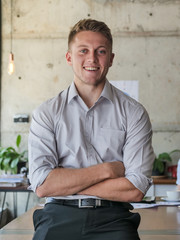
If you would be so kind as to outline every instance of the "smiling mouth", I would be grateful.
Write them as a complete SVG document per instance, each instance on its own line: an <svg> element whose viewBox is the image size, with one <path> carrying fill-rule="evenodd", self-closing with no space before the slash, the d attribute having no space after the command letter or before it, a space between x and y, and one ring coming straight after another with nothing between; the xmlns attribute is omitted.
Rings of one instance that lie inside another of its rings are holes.
<svg viewBox="0 0 180 240"><path fill-rule="evenodd" d="M99 67L83 67L85 70L90 71L96 71L100 69Z"/></svg>

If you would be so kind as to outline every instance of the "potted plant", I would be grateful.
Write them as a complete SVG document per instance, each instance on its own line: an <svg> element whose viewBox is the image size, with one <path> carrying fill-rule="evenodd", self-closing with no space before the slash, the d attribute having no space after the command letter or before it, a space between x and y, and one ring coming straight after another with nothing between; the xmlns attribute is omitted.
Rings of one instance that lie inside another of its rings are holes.
<svg viewBox="0 0 180 240"><path fill-rule="evenodd" d="M176 152L180 152L180 150L176 149L177 150L174 150L168 153L166 152L164 152L160 154L156 157L155 156L155 160L153 166L152 176L161 176L165 175L166 165L168 162L172 162L172 160L171 155Z"/></svg>
<svg viewBox="0 0 180 240"><path fill-rule="evenodd" d="M0 169L5 171L5 173L9 172L13 174L19 173L20 171L21 165L25 166L27 161L28 161L27 154L27 150L20 152L21 135L18 135L16 139L16 145L17 149L16 149L11 146L6 148L0 147Z"/></svg>

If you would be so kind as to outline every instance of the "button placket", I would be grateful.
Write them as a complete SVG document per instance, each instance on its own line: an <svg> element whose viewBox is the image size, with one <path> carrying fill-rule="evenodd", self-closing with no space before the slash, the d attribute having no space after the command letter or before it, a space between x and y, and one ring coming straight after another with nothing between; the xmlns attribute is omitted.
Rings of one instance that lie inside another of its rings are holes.
<svg viewBox="0 0 180 240"><path fill-rule="evenodd" d="M93 111L89 111L86 113L85 126L85 135L87 150L87 158L89 162L89 165L91 165L93 158L92 160L93 156L93 147L91 143L91 139L93 131L92 127L94 126L92 126L93 122Z"/></svg>

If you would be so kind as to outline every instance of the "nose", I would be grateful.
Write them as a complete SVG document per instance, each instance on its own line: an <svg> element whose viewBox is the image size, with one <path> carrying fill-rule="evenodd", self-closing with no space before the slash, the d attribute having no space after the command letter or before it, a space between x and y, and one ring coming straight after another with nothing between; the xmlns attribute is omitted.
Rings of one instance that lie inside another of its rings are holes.
<svg viewBox="0 0 180 240"><path fill-rule="evenodd" d="M92 63L96 63L97 61L97 56L95 51L90 51L88 55L88 62Z"/></svg>

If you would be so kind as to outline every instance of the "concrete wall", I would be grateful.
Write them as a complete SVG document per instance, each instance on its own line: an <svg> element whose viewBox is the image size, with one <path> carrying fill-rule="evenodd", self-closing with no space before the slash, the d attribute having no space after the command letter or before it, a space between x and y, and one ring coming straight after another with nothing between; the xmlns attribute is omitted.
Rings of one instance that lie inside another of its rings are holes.
<svg viewBox="0 0 180 240"><path fill-rule="evenodd" d="M17 123L13 123L13 116L18 113L25 113L31 115L33 109L45 100L57 94L71 83L72 79L72 71L66 63L65 56L67 48L67 37L71 26L80 19L89 17L104 21L112 29L112 33L114 37L114 51L116 55L114 65L110 70L108 77L109 80L139 80L139 100L146 108L150 115L154 130L153 143L154 149L157 154L163 151L170 151L180 147L180 0L174 0L92 0L13 0L13 50L15 57L15 72L11 77L7 73L8 57L10 49L10 0L2 0L2 32L3 36L2 57L2 87L1 92L2 96L1 121L1 145L6 146L15 143L16 135L21 133L24 141L23 145L26 147L29 128L29 124Z"/></svg>
<svg viewBox="0 0 180 240"><path fill-rule="evenodd" d="M14 144L17 134L22 133L25 148L27 143L29 124L17 123L13 123L13 116L18 113L25 113L31 115L33 109L46 99L52 97L65 88L72 82L72 72L65 60L65 55L67 48L67 39L68 33L72 25L80 19L89 17L105 21L112 30L114 38L114 51L116 54L114 65L111 69L108 76L108 80L139 80L139 100L146 108L150 115L154 130L153 145L156 153L167 151L180 147L180 56L180 1L170 0L133 0L129 1L117 0L26 0L13 0L13 50L15 57L15 73L11 77L7 73L8 57L10 49L10 0L2 0L2 32L3 36L2 69L2 87L1 92L2 96L1 121L1 144L5 146L10 144Z"/></svg>
<svg viewBox="0 0 180 240"><path fill-rule="evenodd" d="M129 1L117 0L65 0L13 0L13 50L15 57L15 73L11 77L7 73L8 57L10 49L10 0L2 0L2 30L3 36L2 69L2 87L1 92L2 96L1 121L1 144L5 146L14 144L17 133L22 133L24 141L24 146L26 146L29 127L29 124L17 123L13 123L13 116L18 113L25 113L31 115L33 109L45 100L55 95L60 91L67 87L72 81L72 73L65 60L65 55L67 47L67 37L71 26L80 19L89 17L105 21L112 30L114 38L114 51L116 54L114 65L111 69L108 76L108 80L139 80L139 100L146 108L150 115L154 130L153 145L156 152L169 151L176 148L180 148L180 49L180 1L170 0L133 0Z"/></svg>

